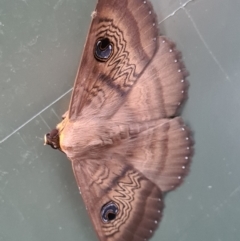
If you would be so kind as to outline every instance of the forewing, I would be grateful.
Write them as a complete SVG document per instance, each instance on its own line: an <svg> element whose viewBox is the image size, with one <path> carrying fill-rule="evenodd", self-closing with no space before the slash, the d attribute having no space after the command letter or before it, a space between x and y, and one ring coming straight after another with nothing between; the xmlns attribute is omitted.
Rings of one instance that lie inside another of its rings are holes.
<svg viewBox="0 0 240 241"><path fill-rule="evenodd" d="M75 119L81 115L88 116L94 115L105 118L113 115L124 101L128 93L149 64L157 50L158 46L157 36L158 37L157 21L151 5L149 1L135 0L99 0L97 4L95 12L92 14L93 18L78 71L70 104L70 111L69 113L70 119Z"/></svg>
<svg viewBox="0 0 240 241"><path fill-rule="evenodd" d="M157 227L162 215L163 207L162 194L159 188L152 182L130 165L126 164L126 160L118 155L107 160L77 160L73 162L73 170L81 193L90 217L98 236L101 241L137 241L148 240L152 235ZM117 214L115 216L107 216L113 211ZM112 220L108 221L108 217Z"/></svg>

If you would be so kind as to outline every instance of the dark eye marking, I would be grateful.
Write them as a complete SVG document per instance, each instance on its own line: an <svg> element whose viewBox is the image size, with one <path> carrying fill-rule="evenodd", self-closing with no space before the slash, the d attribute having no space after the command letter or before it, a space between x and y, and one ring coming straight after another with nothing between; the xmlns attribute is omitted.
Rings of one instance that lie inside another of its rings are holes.
<svg viewBox="0 0 240 241"><path fill-rule="evenodd" d="M113 46L109 39L107 38L101 38L96 41L94 53L94 57L99 61L104 62L108 60L113 52Z"/></svg>
<svg viewBox="0 0 240 241"><path fill-rule="evenodd" d="M102 206L101 211L101 218L104 223L107 223L115 219L117 215L118 211L118 206L113 202L111 201Z"/></svg>

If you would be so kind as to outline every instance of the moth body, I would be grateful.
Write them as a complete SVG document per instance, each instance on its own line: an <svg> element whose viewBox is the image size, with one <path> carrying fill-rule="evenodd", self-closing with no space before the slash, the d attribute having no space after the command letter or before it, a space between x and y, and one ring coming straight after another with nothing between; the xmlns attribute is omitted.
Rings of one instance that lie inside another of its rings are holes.
<svg viewBox="0 0 240 241"><path fill-rule="evenodd" d="M64 114L62 122L53 130L45 136L45 143L65 153L71 162L76 181L96 232L100 241L138 241L149 240L153 234L161 220L164 206L162 193L170 191L180 186L189 171L193 152L193 142L190 130L179 115L179 110L187 96L188 84L186 79L187 73L181 59L181 55L173 43L164 36L160 36L157 25L158 21L149 0L98 0L85 46L82 58L77 74L68 111Z"/></svg>

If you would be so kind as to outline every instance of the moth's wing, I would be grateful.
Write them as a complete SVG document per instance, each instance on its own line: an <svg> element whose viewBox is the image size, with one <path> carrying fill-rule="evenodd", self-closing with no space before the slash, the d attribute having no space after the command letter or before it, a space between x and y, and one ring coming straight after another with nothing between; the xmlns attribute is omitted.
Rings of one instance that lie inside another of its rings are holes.
<svg viewBox="0 0 240 241"><path fill-rule="evenodd" d="M137 241L148 240L152 235L154 231L157 227L162 215L163 207L162 194L159 188L152 182L126 162L124 158L116 156L105 160L75 160L72 164L75 177L88 212L98 236L101 241ZM106 220L113 219L110 221Z"/></svg>
<svg viewBox="0 0 240 241"><path fill-rule="evenodd" d="M114 118L118 120L123 118L130 122L134 121L135 122L145 121L176 116L177 112L187 95L188 84L186 78L187 72L183 63L181 60L181 53L176 49L174 44L165 37L160 36L158 40L159 44L159 47L157 52L153 59L129 94L125 102L116 114Z"/></svg>
<svg viewBox="0 0 240 241"><path fill-rule="evenodd" d="M69 115L70 119L76 119L79 115L90 116L94 115L96 116L106 118L113 115L124 101L131 88L144 71L156 52L158 47L158 43L157 39L158 35L157 20L150 2L141 0L127 1L129 0L98 0L95 12L92 14L93 18L76 78L70 104L70 108ZM99 41L102 43L98 46ZM104 60L104 54L106 55Z"/></svg>
<svg viewBox="0 0 240 241"><path fill-rule="evenodd" d="M162 119L141 123L131 123L126 131L127 137L122 139L119 145L115 145L112 150L113 153L120 153L127 158L128 163L132 165L150 180L158 185L160 189L164 192L174 189L180 185L188 173L193 153L193 142L190 130L185 126L181 117L177 117L172 119ZM124 136L123 133L119 133L119 136ZM123 130L124 126L119 128Z"/></svg>
<svg viewBox="0 0 240 241"><path fill-rule="evenodd" d="M186 80L187 73L181 59L181 55L176 49L174 43L163 37L159 37L159 48L153 59L129 94L125 102L119 109L117 113L112 117L112 121L117 123L121 122L129 125L129 138L122 141L120 145L115 146L113 152L122 153L133 166L158 185L162 191L168 191L174 189L180 185L188 172L193 152L193 142L189 129L184 125L183 120L179 117L171 119L163 119L175 116L179 107L186 97L187 93L188 84Z"/></svg>

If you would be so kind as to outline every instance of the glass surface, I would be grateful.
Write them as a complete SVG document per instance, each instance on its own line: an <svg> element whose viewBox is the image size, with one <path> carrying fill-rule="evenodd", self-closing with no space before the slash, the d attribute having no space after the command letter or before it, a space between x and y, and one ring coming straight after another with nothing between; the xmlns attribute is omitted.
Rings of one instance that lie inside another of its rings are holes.
<svg viewBox="0 0 240 241"><path fill-rule="evenodd" d="M0 0L0 184L0 240L36 241L49 240L66 241L97 240L78 190L69 162L63 154L43 145L43 136L58 123L68 106L72 87L90 22L90 15L96 4L96 0L24 0L18 1ZM182 52L184 61L190 74L189 79L190 84L189 97L182 114L187 123L193 131L195 142L195 153L190 173L183 185L177 190L166 195L164 217L152 240L170 241L200 241L204 240L217 241L235 241L240 239L240 207L239 203L240 197L240 140L240 100L239 96L240 88L240 33L237 27L240 21L240 4L238 0L196 0L192 1L174 0L151 0L158 16L161 33L166 35L174 41Z"/></svg>

